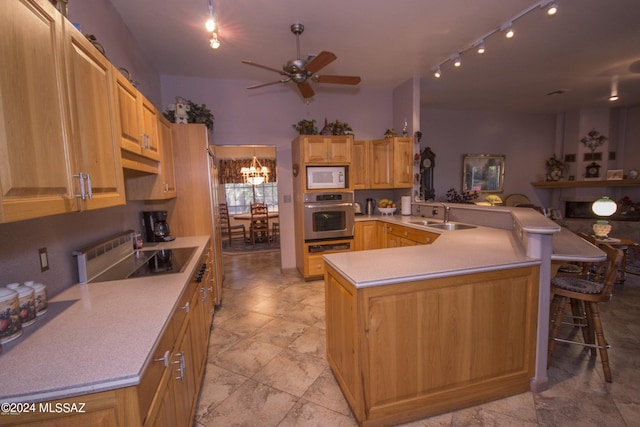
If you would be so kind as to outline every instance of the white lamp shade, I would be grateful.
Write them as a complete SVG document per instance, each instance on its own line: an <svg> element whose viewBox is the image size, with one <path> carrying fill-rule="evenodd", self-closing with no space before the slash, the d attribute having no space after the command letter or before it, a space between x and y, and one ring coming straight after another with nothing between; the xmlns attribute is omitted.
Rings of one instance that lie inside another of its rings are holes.
<svg viewBox="0 0 640 427"><path fill-rule="evenodd" d="M616 212L617 208L616 202L607 197L602 197L594 202L592 205L592 210L596 215L601 216L607 217L612 215Z"/></svg>

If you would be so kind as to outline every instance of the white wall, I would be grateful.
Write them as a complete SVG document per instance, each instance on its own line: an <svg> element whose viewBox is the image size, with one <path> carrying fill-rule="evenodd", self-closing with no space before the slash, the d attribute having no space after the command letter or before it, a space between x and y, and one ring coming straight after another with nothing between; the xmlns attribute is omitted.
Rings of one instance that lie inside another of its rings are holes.
<svg viewBox="0 0 640 427"><path fill-rule="evenodd" d="M199 104L206 104L214 116L213 144L218 145L267 145L276 147L281 235L281 267L286 270L295 268L295 245L293 227L286 227L286 223L293 224L293 204L284 200L293 200L291 141L298 135L291 126L302 120L316 120L318 128L322 128L325 118L330 122L337 120L349 123L358 139L381 138L386 129L392 127L392 90L358 88L345 93L333 88L327 91L315 84L316 95L310 103L306 105L293 83L247 91L246 86L256 83L251 81L194 78L178 76L161 76L163 110L179 96Z"/></svg>

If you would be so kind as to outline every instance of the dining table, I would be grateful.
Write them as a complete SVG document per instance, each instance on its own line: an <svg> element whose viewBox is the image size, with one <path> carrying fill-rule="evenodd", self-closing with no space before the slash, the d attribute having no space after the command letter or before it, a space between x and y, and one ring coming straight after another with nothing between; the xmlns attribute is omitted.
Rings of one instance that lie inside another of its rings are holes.
<svg viewBox="0 0 640 427"><path fill-rule="evenodd" d="M251 213L236 214L232 216L235 220L250 221L251 219ZM267 214L269 221L279 217L279 211L273 211L271 212L267 212ZM266 241L269 237L267 232L257 237L256 241L261 242ZM249 243L249 241L246 242Z"/></svg>
<svg viewBox="0 0 640 427"><path fill-rule="evenodd" d="M251 220L251 213L244 213L242 214L237 214L233 215L233 218L237 220ZM274 212L269 212L267 213L269 220L276 218L278 218L280 212L276 211L272 211Z"/></svg>

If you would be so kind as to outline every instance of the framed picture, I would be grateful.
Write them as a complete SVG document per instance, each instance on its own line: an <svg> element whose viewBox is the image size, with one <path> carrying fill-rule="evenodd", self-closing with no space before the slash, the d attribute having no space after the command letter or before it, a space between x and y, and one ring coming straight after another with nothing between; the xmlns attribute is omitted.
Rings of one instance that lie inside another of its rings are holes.
<svg viewBox="0 0 640 427"><path fill-rule="evenodd" d="M464 154L463 171L463 192L470 192L475 191L479 193L489 192L494 193L503 193L505 159L505 155L478 155Z"/></svg>
<svg viewBox="0 0 640 427"><path fill-rule="evenodd" d="M606 179L609 180L622 180L623 178L623 170L608 170Z"/></svg>

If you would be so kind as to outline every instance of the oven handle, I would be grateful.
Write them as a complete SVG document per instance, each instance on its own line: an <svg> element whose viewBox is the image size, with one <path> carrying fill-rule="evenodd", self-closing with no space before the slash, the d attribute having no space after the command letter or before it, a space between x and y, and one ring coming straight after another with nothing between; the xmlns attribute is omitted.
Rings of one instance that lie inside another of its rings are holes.
<svg viewBox="0 0 640 427"><path fill-rule="evenodd" d="M319 203L305 203L304 206L305 209L314 209L318 208L335 207L349 207L353 208L355 203L351 202L342 202L338 203L332 202L327 202L323 203L317 202Z"/></svg>

